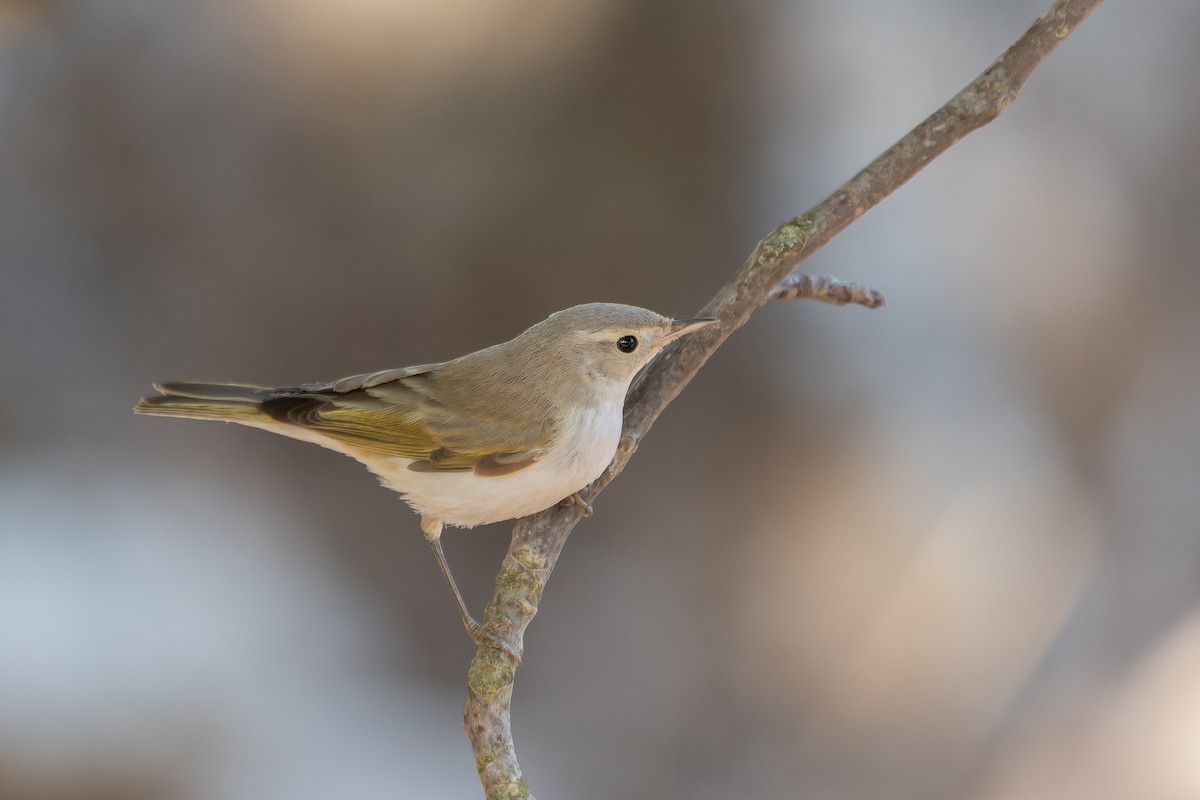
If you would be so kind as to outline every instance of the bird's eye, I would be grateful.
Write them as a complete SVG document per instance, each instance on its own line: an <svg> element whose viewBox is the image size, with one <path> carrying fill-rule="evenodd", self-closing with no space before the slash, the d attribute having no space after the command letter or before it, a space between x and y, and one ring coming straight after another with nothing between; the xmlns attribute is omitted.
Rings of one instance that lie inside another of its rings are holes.
<svg viewBox="0 0 1200 800"><path fill-rule="evenodd" d="M638 339L631 335L626 335L619 338L616 343L619 350L624 353L631 353L637 349L638 345Z"/></svg>

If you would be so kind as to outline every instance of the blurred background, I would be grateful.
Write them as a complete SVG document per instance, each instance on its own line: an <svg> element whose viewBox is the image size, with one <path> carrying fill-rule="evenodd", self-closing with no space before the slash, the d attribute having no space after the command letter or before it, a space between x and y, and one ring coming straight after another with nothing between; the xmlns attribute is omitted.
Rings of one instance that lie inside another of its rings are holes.
<svg viewBox="0 0 1200 800"><path fill-rule="evenodd" d="M460 718L471 646L411 511L355 463L318 448L243 428L134 417L130 408L153 380L189 378L288 384L449 358L510 337L558 308L594 300L629 302L681 317L695 313L774 225L811 207L979 73L1042 12L1050 0L639 2L633 0L384 2L379 0L0 1L0 757L0 796L8 800L243 800L481 796ZM1200 5L1107 3L1054 53L1005 115L949 152L805 265L881 289L890 304L878 312L800 302L767 305L727 343L658 423L633 462L572 536L529 633L514 700L518 753L539 798L759 798L1178 799L1200 797L1200 169ZM510 526L502 523L443 540L473 609L489 599Z"/></svg>

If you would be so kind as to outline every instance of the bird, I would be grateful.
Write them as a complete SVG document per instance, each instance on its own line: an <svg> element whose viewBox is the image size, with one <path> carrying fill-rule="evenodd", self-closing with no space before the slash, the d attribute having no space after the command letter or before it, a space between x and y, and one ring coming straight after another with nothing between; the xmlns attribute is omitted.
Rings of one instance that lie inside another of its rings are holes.
<svg viewBox="0 0 1200 800"><path fill-rule="evenodd" d="M139 414L232 422L313 443L357 459L387 487L399 493L420 517L420 527L457 604L465 628L476 641L503 649L520 662L519 654L487 636L470 613L447 562L440 539L445 525L466 528L530 515L564 501L579 503L590 516L591 508L577 494L602 474L615 454L621 434L624 399L635 376L667 344L718 322L709 317L676 320L636 306L591 302L556 312L508 341L445 362L375 371L321 384L269 387L245 384L185 381L154 383L159 394L142 398L133 409Z"/></svg>

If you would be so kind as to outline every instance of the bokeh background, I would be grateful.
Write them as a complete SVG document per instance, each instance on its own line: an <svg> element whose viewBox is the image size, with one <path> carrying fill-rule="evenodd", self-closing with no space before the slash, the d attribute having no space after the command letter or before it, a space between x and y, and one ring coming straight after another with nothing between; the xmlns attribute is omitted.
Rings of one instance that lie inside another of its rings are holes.
<svg viewBox="0 0 1200 800"><path fill-rule="evenodd" d="M130 408L153 380L188 378L288 384L452 357L508 337L560 307L602 299L692 315L775 224L810 207L976 75L1042 12L1048 0L811 1L385 0L6 0L0 7L0 796L8 800L243 800L481 796L460 719L471 647L411 512L355 463L311 446L232 426L133 417ZM1041 67L1014 107L940 159L805 265L881 289L890 305L878 312L800 302L768 305L728 342L654 428L635 460L573 534L530 632L515 695L517 751L541 798L896 798L1181 800L1200 797L1200 198L1200 4L1107 3ZM447 553L476 610L488 599L510 526L446 534Z"/></svg>

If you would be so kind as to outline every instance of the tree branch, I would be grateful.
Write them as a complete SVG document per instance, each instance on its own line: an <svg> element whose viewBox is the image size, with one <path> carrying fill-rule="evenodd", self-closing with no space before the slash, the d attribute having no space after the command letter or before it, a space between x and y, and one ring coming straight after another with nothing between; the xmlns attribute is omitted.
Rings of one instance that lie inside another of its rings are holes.
<svg viewBox="0 0 1200 800"><path fill-rule="evenodd" d="M731 282L723 286L699 314L719 318L720 324L673 343L637 378L627 397L621 445L606 472L580 495L590 503L622 471L651 425L722 343L760 306L773 297L811 296L826 300L836 285L853 301L876 306L871 290L826 279L793 278L781 285L802 261L903 184L953 144L997 117L1015 98L1037 65L1102 2L1098 0L1059 0L986 71L834 193L800 217L785 222L759 242ZM570 532L583 515L581 506L560 505L518 521L496 583L496 592L483 617L486 630L517 652L522 652L523 633L536 613L541 594ZM511 694L516 666L503 650L480 646L470 665L464 723L488 800L532 798L516 758L510 723Z"/></svg>

